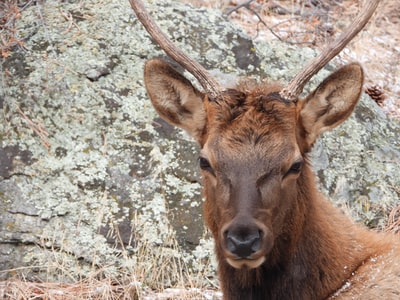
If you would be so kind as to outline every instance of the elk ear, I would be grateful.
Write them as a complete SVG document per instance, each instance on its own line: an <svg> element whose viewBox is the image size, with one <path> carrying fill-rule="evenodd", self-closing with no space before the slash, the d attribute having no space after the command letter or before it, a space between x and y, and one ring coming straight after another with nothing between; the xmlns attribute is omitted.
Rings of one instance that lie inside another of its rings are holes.
<svg viewBox="0 0 400 300"><path fill-rule="evenodd" d="M204 95L193 86L190 81L165 62L160 60L155 59L147 62L144 69L144 79L146 88L155 109L162 118L169 123L184 129L199 142L201 138L206 121L205 113L202 100Z"/></svg>
<svg viewBox="0 0 400 300"><path fill-rule="evenodd" d="M299 121L301 125L300 127L302 139L305 139L306 147L310 148L320 134L337 126L346 120L353 111L359 99L362 90L363 82L363 70L359 64L354 63L343 67L338 70L325 79L313 92L300 102L301 108Z"/></svg>

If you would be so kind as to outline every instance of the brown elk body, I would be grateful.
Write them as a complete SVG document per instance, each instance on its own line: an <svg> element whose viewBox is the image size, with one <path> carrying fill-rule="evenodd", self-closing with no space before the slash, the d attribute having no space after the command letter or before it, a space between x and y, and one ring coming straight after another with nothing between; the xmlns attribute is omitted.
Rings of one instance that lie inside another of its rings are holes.
<svg viewBox="0 0 400 300"><path fill-rule="evenodd" d="M342 123L352 112L359 98L362 89L363 75L361 67L357 64L345 66L330 76L313 92L303 100L291 102L281 98L279 85L267 85L253 86L244 84L236 89L227 90L221 98L215 101L208 101L206 95L197 90L184 77L161 60L148 61L145 68L145 83L152 102L159 114L170 123L185 129L196 139L202 148L199 160L204 180L205 207L204 212L207 224L215 239L221 285L225 299L324 299L330 297L345 299L376 299L380 296L386 299L398 299L400 295L400 240L387 234L373 232L353 223L318 192L307 155L316 139L320 134Z"/></svg>
<svg viewBox="0 0 400 300"><path fill-rule="evenodd" d="M273 84L255 84L244 82L233 89L223 89L202 66L188 57L163 34L148 14L140 0L130 0L131 6L146 29L168 54L196 77L206 92L199 91L184 77L164 61L152 60L146 63L144 77L147 90L153 104L160 116L170 123L186 130L201 146L199 163L202 170L205 200L204 211L206 222L214 237L221 286L225 299L298 299L302 300L334 298L347 299L400 299L400 238L387 234L374 232L352 222L318 192L308 158L308 154L319 135L339 125L349 117L357 103L362 90L363 72L359 64L349 64L332 74L304 99L297 99L307 81L360 31L372 15L379 1L370 0L348 29L294 77L286 88Z"/></svg>

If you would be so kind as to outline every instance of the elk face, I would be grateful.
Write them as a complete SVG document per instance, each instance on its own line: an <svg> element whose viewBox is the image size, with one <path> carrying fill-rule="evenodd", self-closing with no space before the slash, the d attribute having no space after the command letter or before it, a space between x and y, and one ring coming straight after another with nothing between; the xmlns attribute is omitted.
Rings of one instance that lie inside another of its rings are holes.
<svg viewBox="0 0 400 300"><path fill-rule="evenodd" d="M304 162L301 152L296 142L296 128L297 108L295 103L286 101L273 93L268 96L262 88L251 94L232 93L219 102L207 103L206 108L208 119L208 127L204 145L200 153L199 163L203 174L206 203L205 212L208 224L214 235L218 248L230 265L236 268L246 267L255 268L264 262L282 228L285 214L294 200L296 180Z"/></svg>
<svg viewBox="0 0 400 300"><path fill-rule="evenodd" d="M268 258L277 240L288 225L293 210L300 200L298 196L299 185L304 179L304 169L308 167L305 161L305 156L318 136L323 132L343 122L352 112L361 92L363 76L361 67L356 64L348 65L330 76L313 92L302 101L288 101L279 96L280 87L255 87L249 93L239 90L228 90L222 93L220 98L210 101L207 96L196 90L190 82L164 62L157 60L147 62L145 69L145 84L154 107L165 120L188 131L202 147L199 157L199 163L204 177L205 205L205 215L206 221L214 236L219 259L224 259L235 268L257 268Z"/></svg>

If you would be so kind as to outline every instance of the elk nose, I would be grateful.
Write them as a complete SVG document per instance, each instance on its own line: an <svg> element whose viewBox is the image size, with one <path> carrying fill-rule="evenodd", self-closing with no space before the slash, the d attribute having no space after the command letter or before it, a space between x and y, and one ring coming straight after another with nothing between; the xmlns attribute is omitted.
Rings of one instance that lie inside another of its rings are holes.
<svg viewBox="0 0 400 300"><path fill-rule="evenodd" d="M243 259L247 258L257 251L261 249L261 235L259 230L256 230L244 235L242 234L235 234L235 232L226 232L226 246L228 251L240 258Z"/></svg>

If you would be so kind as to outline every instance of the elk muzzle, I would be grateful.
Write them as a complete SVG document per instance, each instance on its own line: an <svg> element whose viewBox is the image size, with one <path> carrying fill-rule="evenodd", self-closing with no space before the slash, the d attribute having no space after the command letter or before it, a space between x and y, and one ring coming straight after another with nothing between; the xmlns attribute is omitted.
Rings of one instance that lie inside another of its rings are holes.
<svg viewBox="0 0 400 300"><path fill-rule="evenodd" d="M268 237L270 235L268 229L262 224L250 217L244 217L236 218L229 224L222 229L222 246L228 263L235 268L239 269L244 267L251 268L258 268L265 260L265 255L272 247L272 243Z"/></svg>

